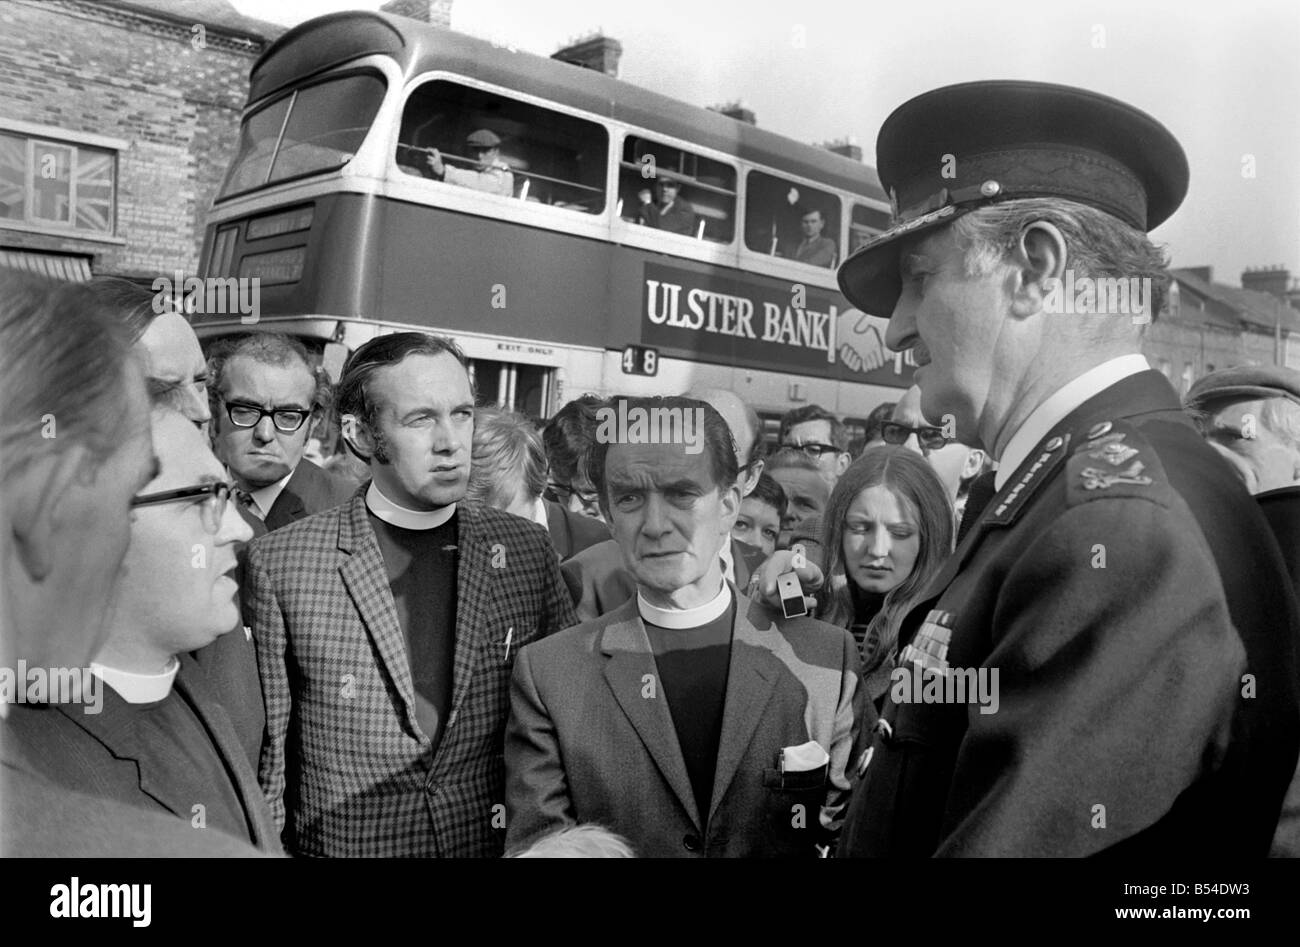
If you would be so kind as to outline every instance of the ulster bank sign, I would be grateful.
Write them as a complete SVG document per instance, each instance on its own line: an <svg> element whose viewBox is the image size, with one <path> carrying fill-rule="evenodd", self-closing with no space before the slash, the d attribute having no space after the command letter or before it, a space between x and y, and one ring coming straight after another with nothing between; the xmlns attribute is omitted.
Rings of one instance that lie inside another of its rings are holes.
<svg viewBox="0 0 1300 947"><path fill-rule="evenodd" d="M647 262L644 271L641 341L672 354L697 360L782 372L792 371L847 381L902 387L910 386L913 367L905 357L889 352L883 343L888 322L845 306L842 296L803 284L786 285L764 278L735 279Z"/></svg>

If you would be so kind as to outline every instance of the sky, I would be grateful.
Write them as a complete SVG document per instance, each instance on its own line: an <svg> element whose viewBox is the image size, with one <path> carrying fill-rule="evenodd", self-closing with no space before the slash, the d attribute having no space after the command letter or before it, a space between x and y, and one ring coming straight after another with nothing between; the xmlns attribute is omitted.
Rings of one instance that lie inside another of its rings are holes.
<svg viewBox="0 0 1300 947"><path fill-rule="evenodd" d="M803 142L854 139L871 165L878 128L893 109L920 92L957 82L997 78L1033 79L1079 86L1122 99L1152 114L1172 131L1188 153L1192 183L1183 207L1151 236L1168 247L1174 266L1213 266L1215 280L1238 286L1245 268L1284 265L1300 277L1300 3L1290 0L1108 0L1058 4L1043 0L801 0L657 0L653 3L588 0L453 0L451 28L544 55L598 29L623 45L620 78L700 107L737 100L755 112L760 126ZM339 9L376 9L382 0L232 0L241 13L289 25Z"/></svg>

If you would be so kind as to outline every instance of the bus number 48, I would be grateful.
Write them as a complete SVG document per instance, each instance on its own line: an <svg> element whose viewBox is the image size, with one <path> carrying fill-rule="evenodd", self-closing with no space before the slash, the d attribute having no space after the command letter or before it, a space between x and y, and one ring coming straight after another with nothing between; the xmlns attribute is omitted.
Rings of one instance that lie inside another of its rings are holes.
<svg viewBox="0 0 1300 947"><path fill-rule="evenodd" d="M658 351L653 348L637 346L626 346L622 354L622 369L624 373L651 376L657 375L658 359Z"/></svg>

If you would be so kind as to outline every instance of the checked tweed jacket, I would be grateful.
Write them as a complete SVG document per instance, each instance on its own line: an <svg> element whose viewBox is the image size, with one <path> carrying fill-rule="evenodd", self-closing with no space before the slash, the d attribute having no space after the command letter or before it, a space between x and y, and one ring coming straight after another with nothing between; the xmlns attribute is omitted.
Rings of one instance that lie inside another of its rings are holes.
<svg viewBox="0 0 1300 947"><path fill-rule="evenodd" d="M458 503L458 560L452 708L437 751L418 725L408 655L379 546L367 516L364 485L349 502L256 539L249 547L246 590L267 713L267 734L258 775L290 854L321 856L499 856L504 842L503 796L503 738L513 661L521 646L576 622L546 530L520 517L468 503Z"/></svg>

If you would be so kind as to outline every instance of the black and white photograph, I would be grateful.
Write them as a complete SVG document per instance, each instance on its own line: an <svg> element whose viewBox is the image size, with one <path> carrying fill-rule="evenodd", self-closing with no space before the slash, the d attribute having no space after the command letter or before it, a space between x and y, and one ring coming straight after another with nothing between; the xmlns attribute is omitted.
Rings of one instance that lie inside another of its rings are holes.
<svg viewBox="0 0 1300 947"><path fill-rule="evenodd" d="M829 901L830 884L881 906L946 924L1000 891L1016 890L1015 918L1172 931L1282 918L1300 873L1300 402L1300 7L1291 1L745 0L0 0L0 862L15 924L87 920L80 930L194 930L192 885L242 885L274 916L274 889L328 933L332 893L305 894L319 878L366 901L525 888L557 910L582 881L701 893L703 878L746 890L740 912L853 923L858 900ZM633 860L624 868L537 873L488 861L542 858ZM730 859L698 878L662 864L667 859ZM841 863L754 869L776 858Z"/></svg>

